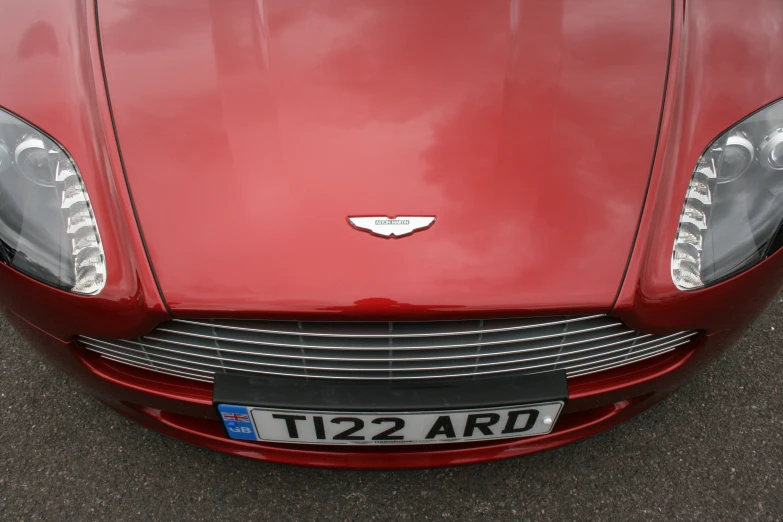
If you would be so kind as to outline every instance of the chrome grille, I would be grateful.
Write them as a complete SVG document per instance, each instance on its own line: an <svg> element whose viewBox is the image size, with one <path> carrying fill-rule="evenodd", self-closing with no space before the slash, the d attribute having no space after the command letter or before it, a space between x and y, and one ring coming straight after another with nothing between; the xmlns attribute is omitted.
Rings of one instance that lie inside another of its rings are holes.
<svg viewBox="0 0 783 522"><path fill-rule="evenodd" d="M137 339L109 340L80 336L81 344L109 359L169 374L210 382L217 372L239 372L325 379L407 379L468 378L485 375L513 373L528 374L563 369L572 377L613 368L662 354L688 342L695 332L682 332L669 335L652 335L634 331L616 319L601 315L510 319L401 322L314 322L247 320L195 320L177 319L163 323L150 333Z"/></svg>

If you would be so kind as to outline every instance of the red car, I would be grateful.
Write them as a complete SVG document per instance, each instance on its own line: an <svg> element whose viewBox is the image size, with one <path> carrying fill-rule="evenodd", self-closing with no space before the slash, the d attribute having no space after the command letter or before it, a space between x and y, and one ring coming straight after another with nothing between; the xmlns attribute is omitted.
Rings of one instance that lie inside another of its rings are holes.
<svg viewBox="0 0 783 522"><path fill-rule="evenodd" d="M366 468L424 467L486 461L553 448L610 429L662 400L738 338L783 284L783 34L783 3L770 0L592 0L588 1L476 0L82 0L4 1L0 26L0 294L3 313L34 347L121 414L178 439L235 455L303 465Z"/></svg>

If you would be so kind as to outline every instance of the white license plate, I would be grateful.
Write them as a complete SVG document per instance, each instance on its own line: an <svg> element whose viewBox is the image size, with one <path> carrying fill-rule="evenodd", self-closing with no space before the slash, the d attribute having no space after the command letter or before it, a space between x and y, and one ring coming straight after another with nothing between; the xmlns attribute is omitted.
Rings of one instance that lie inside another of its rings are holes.
<svg viewBox="0 0 783 522"><path fill-rule="evenodd" d="M262 408L222 404L217 407L230 437L235 439L293 443L320 444L381 444L386 445L439 443L523 437L545 434L553 429L564 402L545 403L502 408L429 412L377 413L323 412L291 410L271 410Z"/></svg>

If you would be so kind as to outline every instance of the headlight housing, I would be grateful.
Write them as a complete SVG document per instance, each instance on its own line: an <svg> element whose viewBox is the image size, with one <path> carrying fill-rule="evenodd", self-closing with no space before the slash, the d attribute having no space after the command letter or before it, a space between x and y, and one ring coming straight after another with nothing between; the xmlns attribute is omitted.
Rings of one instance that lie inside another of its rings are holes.
<svg viewBox="0 0 783 522"><path fill-rule="evenodd" d="M686 196L672 253L671 270L674 283L681 290L701 288L733 276L764 259L783 244L783 235L780 230L783 219L783 99L768 106L743 120L710 144L697 162Z"/></svg>
<svg viewBox="0 0 783 522"><path fill-rule="evenodd" d="M98 294L104 286L106 277L105 259L96 221L80 174L72 158L62 147L40 130L0 108L0 261L42 282L58 288L80 294Z"/></svg>

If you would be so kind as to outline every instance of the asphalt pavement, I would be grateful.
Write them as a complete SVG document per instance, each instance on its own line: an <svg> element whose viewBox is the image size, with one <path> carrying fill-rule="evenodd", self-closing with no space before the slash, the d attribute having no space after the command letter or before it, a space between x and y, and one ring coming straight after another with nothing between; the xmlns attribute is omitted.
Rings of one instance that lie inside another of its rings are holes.
<svg viewBox="0 0 783 522"><path fill-rule="evenodd" d="M466 467L412 471L370 472L322 470L269 464L219 454L170 439L130 422L85 394L79 387L40 358L6 323L0 322L0 520L386 520L530 519L535 520L779 520L783 519L783 300L782 293L741 342L673 397L626 424L582 442L537 455Z"/></svg>

